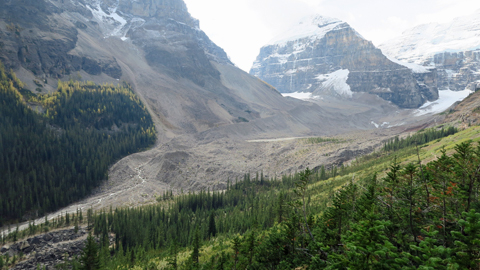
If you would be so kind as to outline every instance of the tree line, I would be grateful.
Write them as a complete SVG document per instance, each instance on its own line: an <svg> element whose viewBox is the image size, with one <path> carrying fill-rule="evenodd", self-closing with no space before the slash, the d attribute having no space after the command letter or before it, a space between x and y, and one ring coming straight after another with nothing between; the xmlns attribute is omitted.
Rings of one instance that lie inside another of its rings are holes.
<svg viewBox="0 0 480 270"><path fill-rule="evenodd" d="M442 127L441 129L431 128L424 130L422 130L412 135L408 135L407 137L401 139L397 136L394 138L387 140L384 144L383 151L396 151L410 146L419 145L425 144L431 141L452 135L458 132L458 128L451 126L446 128Z"/></svg>
<svg viewBox="0 0 480 270"><path fill-rule="evenodd" d="M0 191L0 226L6 221L21 220L25 216L39 216L67 205L86 196L95 187L108 178L107 174L109 166L118 159L152 146L156 139L156 132L151 118L145 107L134 93L129 85L125 83L117 86L109 85L96 85L90 82L58 82L58 89L55 93L37 96L26 90L12 71L7 72L0 62L0 129L0 180L2 187ZM38 113L30 109L31 104L42 107L44 113ZM30 95L21 95L27 91Z"/></svg>
<svg viewBox="0 0 480 270"><path fill-rule="evenodd" d="M94 215L94 232L101 239L109 233L115 233L115 245L108 247L98 247L97 257L102 258L101 248L109 250L103 269L116 269L126 267L141 267L151 269L426 269L478 269L480 257L480 204L478 199L480 184L480 147L468 141L455 145L455 152L449 156L444 149L437 159L426 164L410 163L402 165L394 159L385 177L378 179L376 175L370 178L347 183L339 190L332 193L331 201L327 207L315 200L316 186L324 181L308 169L293 176L273 181L245 176L244 181L229 185L226 192L202 192L194 194L185 194L155 206L113 210ZM205 251L202 246L216 245L211 241L215 236L225 240L222 247L214 251Z"/></svg>

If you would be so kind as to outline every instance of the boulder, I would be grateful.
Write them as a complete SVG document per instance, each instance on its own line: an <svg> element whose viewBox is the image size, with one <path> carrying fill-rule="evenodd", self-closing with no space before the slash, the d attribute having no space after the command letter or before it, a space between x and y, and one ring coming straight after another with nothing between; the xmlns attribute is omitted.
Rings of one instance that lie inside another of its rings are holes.
<svg viewBox="0 0 480 270"><path fill-rule="evenodd" d="M28 242L29 241L24 241L20 243L19 242L18 249L19 250L25 253L26 253L27 248L29 251L31 246Z"/></svg>
<svg viewBox="0 0 480 270"><path fill-rule="evenodd" d="M48 233L43 236L43 240L47 241L51 241L53 239L53 235L50 233Z"/></svg>
<svg viewBox="0 0 480 270"><path fill-rule="evenodd" d="M42 241L43 240L39 237L35 237L31 239L30 244L33 245L39 245Z"/></svg>
<svg viewBox="0 0 480 270"><path fill-rule="evenodd" d="M4 245L6 246L2 246L0 249L1 254L2 253L6 253L10 248L10 246L8 245Z"/></svg>

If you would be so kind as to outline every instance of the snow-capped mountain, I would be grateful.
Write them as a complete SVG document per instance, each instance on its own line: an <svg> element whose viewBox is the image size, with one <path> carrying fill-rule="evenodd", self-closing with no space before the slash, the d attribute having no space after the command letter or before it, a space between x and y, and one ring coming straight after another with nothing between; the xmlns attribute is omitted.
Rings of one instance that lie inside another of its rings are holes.
<svg viewBox="0 0 480 270"><path fill-rule="evenodd" d="M323 16L315 15L305 17L299 22L286 31L280 34L269 41L267 45L281 45L285 46L288 42L300 40L305 38L309 38L313 41L321 39L329 32L333 30L337 30L342 28L347 27L342 21L337 19Z"/></svg>
<svg viewBox="0 0 480 270"><path fill-rule="evenodd" d="M6 68L14 70L19 78L26 83L25 87L35 93L56 91L57 80L85 80L100 83L113 83L128 82L148 109L155 124L158 136L156 147L132 159L127 158L114 165L118 173L108 176L113 181L126 181L141 164L142 172L156 188L195 189L200 190L218 183L217 179L234 178L249 170L240 159L229 164L243 164L236 168L226 165L212 166L211 159L203 154L207 148L214 147L211 143L225 139L229 142L243 142L249 138L296 137L332 135L359 128L371 128L371 118L361 114L353 122L351 115L336 113L315 104L306 107L303 101L283 98L275 89L231 64L225 52L211 41L199 27L199 23L189 13L183 0L17 0L0 0L0 60ZM181 163L187 168L200 168L204 173L187 181L177 166ZM216 160L220 154L230 158L230 152L210 153ZM383 117L382 111L369 114L376 118ZM198 150L191 149L195 145L199 146Z"/></svg>
<svg viewBox="0 0 480 270"><path fill-rule="evenodd" d="M422 65L431 69L436 67L438 74L438 86L440 90L448 89L457 90L463 90L466 88L474 90L480 82L480 10L469 16L459 17L448 23L443 24L433 23L420 25L405 31L402 35L380 45L382 52L390 57L412 64Z"/></svg>
<svg viewBox="0 0 480 270"><path fill-rule="evenodd" d="M356 92L366 92L375 94L404 108L415 108L420 106L428 100L435 100L438 96L434 74L428 69L415 65L402 63L396 60L392 61L383 55L371 42L366 40L356 31L346 23L337 19L316 15L305 17L290 29L275 38L262 48L250 72L256 76L277 88L281 93L309 92L347 97L351 97Z"/></svg>

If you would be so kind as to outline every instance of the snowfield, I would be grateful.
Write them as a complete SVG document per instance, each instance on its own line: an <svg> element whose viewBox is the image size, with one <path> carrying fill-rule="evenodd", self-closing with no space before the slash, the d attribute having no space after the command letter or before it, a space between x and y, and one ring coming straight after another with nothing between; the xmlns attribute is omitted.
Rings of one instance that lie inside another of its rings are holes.
<svg viewBox="0 0 480 270"><path fill-rule="evenodd" d="M126 30L127 20L125 19L117 13L117 8L111 8L109 11L110 14L107 14L101 7L100 2L96 2L96 6L93 8L88 5L85 6L91 11L93 16L103 29L104 34L106 38L113 36L120 37L124 42L127 38L125 36L128 29Z"/></svg>
<svg viewBox="0 0 480 270"><path fill-rule="evenodd" d="M433 23L420 25L406 31L399 37L397 37L379 46L383 53L397 59L412 63L422 64L427 60L437 53L448 52L457 52L477 50L480 49L480 8L473 15L456 18L452 22L443 24Z"/></svg>
<svg viewBox="0 0 480 270"><path fill-rule="evenodd" d="M295 92L293 93L282 93L282 96L286 97L290 97L302 100L308 101L309 100L318 99L321 97L317 96L313 96L313 94L312 93L304 92Z"/></svg>
<svg viewBox="0 0 480 270"><path fill-rule="evenodd" d="M316 79L322 82L322 88L326 90L332 90L342 96L352 97L353 93L350 87L347 83L348 75L350 73L348 69L341 69L336 71L329 74L322 74L317 76Z"/></svg>
<svg viewBox="0 0 480 270"><path fill-rule="evenodd" d="M456 102L463 100L470 95L474 91L468 90L459 91L445 90L440 90L439 93L439 99L435 101L431 102L427 102L419 108L414 111L413 114L415 116L420 116L430 114L434 114L443 112L446 110ZM293 93L282 93L282 96L295 98L300 100L309 101L323 99L319 96L315 96L311 93L305 92L295 92ZM386 122L379 124L372 121L372 124L378 128L381 127L387 126L389 128L394 126L389 126L390 123Z"/></svg>
<svg viewBox="0 0 480 270"><path fill-rule="evenodd" d="M412 72L417 73L428 73L432 71L426 67L422 66L418 64L413 63L409 63L401 61L387 55L385 55L389 60L395 63L406 67L412 70Z"/></svg>
<svg viewBox="0 0 480 270"><path fill-rule="evenodd" d="M435 101L431 102L427 102L413 113L415 116L419 116L429 114L433 114L440 113L446 110L456 102L463 100L470 95L474 91L468 90L458 91L444 90L439 92L439 99Z"/></svg>
<svg viewBox="0 0 480 270"><path fill-rule="evenodd" d="M306 38L310 38L311 42L320 39L321 39L329 32L333 30L343 29L345 22L334 18L326 17L319 15L312 15L303 18L296 24L288 30L269 41L265 46L272 45L285 46L289 42L295 41ZM361 35L357 33L359 36Z"/></svg>

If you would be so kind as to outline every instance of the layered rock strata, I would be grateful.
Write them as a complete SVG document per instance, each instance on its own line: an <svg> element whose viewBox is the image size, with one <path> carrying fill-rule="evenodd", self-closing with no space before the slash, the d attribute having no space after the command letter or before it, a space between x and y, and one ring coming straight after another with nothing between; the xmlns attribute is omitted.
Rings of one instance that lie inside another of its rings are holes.
<svg viewBox="0 0 480 270"><path fill-rule="evenodd" d="M417 26L402 33L402 35L380 45L379 48L387 55L405 62L421 65L437 71L438 75L438 88L441 90L450 90L459 91L467 89L474 90L480 88L480 39L478 38L480 34L480 10L478 10L471 15L457 18L447 23L442 24L434 23L426 24Z"/></svg>
<svg viewBox="0 0 480 270"><path fill-rule="evenodd" d="M278 89L281 93L304 92L311 92L319 94L327 92L347 97L356 92L365 92L375 94L403 108L415 108L421 106L425 101L438 99L438 93L434 82L430 84L417 82L420 80L436 80L433 75L417 75L409 68L391 61L378 49L370 42L365 39L345 22L335 19L318 16L304 18L297 26L278 37L262 48L259 55L250 72ZM425 73L430 73L430 71L421 71Z"/></svg>

